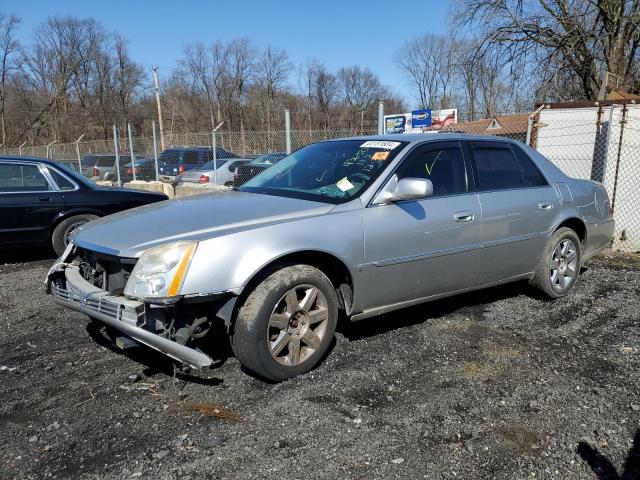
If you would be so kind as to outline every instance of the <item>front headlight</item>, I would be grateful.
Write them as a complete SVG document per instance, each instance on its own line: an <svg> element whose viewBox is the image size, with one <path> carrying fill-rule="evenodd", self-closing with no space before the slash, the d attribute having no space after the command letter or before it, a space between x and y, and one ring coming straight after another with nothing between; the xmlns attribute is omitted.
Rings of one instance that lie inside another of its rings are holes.
<svg viewBox="0 0 640 480"><path fill-rule="evenodd" d="M125 295L139 299L152 298L165 298L174 297L178 295L197 245L197 242L179 241L150 249L143 254L137 262L128 280L124 290Z"/></svg>

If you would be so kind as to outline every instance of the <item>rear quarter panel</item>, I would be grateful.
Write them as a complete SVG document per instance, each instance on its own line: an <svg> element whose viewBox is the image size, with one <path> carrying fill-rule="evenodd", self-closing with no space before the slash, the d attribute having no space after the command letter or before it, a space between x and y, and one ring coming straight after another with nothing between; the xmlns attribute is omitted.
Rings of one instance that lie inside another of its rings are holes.
<svg viewBox="0 0 640 480"><path fill-rule="evenodd" d="M609 197L604 187L598 183L588 180L571 179L568 183L573 199L573 204L578 216L585 224L587 228L587 237L583 255L588 256L601 248L606 246L612 242L615 223L611 215Z"/></svg>

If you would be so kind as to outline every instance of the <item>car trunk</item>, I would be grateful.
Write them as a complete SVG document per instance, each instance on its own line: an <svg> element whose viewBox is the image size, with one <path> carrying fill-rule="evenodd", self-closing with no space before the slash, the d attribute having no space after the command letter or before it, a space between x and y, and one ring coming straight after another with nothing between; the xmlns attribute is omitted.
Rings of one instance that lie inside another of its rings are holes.
<svg viewBox="0 0 640 480"><path fill-rule="evenodd" d="M201 177L204 172L203 172L199 170L187 170L180 178L181 182L192 183L199 183Z"/></svg>

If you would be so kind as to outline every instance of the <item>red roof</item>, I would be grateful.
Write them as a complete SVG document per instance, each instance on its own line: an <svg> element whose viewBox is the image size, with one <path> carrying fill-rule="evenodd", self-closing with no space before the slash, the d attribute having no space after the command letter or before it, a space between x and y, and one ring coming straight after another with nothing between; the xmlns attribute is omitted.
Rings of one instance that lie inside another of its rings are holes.
<svg viewBox="0 0 640 480"><path fill-rule="evenodd" d="M526 133L528 125L529 114L523 114L521 115L516 115L496 116L492 118L454 124L450 126L450 130L467 133L491 135L504 135Z"/></svg>

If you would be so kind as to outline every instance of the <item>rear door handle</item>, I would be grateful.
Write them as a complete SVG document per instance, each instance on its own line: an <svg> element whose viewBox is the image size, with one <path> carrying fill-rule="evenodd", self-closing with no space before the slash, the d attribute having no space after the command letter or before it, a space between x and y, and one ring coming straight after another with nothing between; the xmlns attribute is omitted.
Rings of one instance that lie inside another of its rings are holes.
<svg viewBox="0 0 640 480"><path fill-rule="evenodd" d="M460 222L462 223L466 222L470 222L474 220L474 215L472 212L468 211L464 211L462 212L458 212L454 214L453 218L456 222Z"/></svg>
<svg viewBox="0 0 640 480"><path fill-rule="evenodd" d="M38 200L42 202L47 202L51 201L51 197L38 197Z"/></svg>
<svg viewBox="0 0 640 480"><path fill-rule="evenodd" d="M549 202L540 202L538 205L539 209L544 210L551 210L553 207L553 203Z"/></svg>

